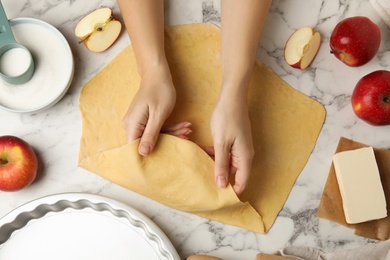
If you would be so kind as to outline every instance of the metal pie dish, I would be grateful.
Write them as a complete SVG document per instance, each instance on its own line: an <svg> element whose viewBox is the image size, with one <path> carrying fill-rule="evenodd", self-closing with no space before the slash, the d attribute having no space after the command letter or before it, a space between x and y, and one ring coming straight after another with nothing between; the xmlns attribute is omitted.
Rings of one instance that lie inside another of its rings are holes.
<svg viewBox="0 0 390 260"><path fill-rule="evenodd" d="M11 112L22 113L28 113L39 112L49 108L61 100L68 90L73 79L74 71L74 63L72 51L66 39L59 30L50 24L38 19L22 17L11 19L9 23L17 42L28 48L32 55L35 62L35 71L32 77L28 82L18 85L12 85L0 79L0 108Z"/></svg>
<svg viewBox="0 0 390 260"><path fill-rule="evenodd" d="M22 259L26 258L35 259L80 259L73 257L77 256L81 259L107 259L107 255L111 259L149 259L176 260L181 259L172 244L167 237L157 225L142 213L124 204L112 199L97 195L82 193L64 193L45 197L32 201L17 208L0 219L0 259Z"/></svg>

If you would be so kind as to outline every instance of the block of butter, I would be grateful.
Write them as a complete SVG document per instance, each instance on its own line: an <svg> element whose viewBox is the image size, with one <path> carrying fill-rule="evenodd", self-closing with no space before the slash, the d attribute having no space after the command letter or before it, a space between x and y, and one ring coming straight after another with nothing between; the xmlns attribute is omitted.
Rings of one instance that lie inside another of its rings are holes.
<svg viewBox="0 0 390 260"><path fill-rule="evenodd" d="M387 217L386 201L373 149L372 146L358 149L336 153L333 158L333 162L335 169L337 180L340 190L346 222L350 224L354 224Z"/></svg>

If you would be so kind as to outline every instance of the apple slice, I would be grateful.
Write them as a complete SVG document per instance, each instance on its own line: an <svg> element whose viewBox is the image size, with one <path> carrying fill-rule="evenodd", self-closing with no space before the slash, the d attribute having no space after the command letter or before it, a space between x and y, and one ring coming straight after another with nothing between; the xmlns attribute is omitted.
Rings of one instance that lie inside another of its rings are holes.
<svg viewBox="0 0 390 260"><path fill-rule="evenodd" d="M309 27L303 27L294 32L289 38L286 43L284 52L286 61L291 67L295 68L304 69L308 67L314 59L319 49L320 45L321 37L319 33L315 30Z"/></svg>
<svg viewBox="0 0 390 260"><path fill-rule="evenodd" d="M118 38L122 28L122 24L114 17L111 9L106 7L95 10L83 17L78 23L75 28L75 34L85 45L90 51L95 52L101 52L109 48Z"/></svg>

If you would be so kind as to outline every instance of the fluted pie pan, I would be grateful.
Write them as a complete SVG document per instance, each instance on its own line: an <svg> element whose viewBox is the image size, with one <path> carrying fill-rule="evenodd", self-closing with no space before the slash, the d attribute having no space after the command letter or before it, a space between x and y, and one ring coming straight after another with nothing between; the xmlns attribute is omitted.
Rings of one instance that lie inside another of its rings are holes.
<svg viewBox="0 0 390 260"><path fill-rule="evenodd" d="M149 259L176 260L180 259L175 249L167 237L157 225L140 212L124 204L112 199L97 195L82 193L66 193L48 196L32 201L17 208L0 219L0 259L95 259Z"/></svg>

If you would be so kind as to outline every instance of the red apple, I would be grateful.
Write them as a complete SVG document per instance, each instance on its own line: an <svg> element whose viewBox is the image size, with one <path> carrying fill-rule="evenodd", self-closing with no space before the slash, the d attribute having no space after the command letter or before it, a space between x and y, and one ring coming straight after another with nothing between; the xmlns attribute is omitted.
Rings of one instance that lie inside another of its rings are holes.
<svg viewBox="0 0 390 260"><path fill-rule="evenodd" d="M33 149L26 141L14 136L0 136L0 190L5 191L18 191L30 185L36 177L38 166L38 161Z"/></svg>
<svg viewBox="0 0 390 260"><path fill-rule="evenodd" d="M390 71L379 70L371 73L365 76L359 80L352 94L351 100L353 109L355 113L359 118L372 125L390 125Z"/></svg>
<svg viewBox="0 0 390 260"><path fill-rule="evenodd" d="M316 56L320 46L321 37L319 33L315 30L309 27L303 27L294 32L289 38L286 43L285 48L284 54L286 63L294 68L305 69L309 66Z"/></svg>
<svg viewBox="0 0 390 260"><path fill-rule="evenodd" d="M330 48L332 53L340 60L348 66L355 67L363 65L369 62L376 54L379 48L381 39L381 35L379 27L367 17L359 16L347 18L337 24L330 37Z"/></svg>

